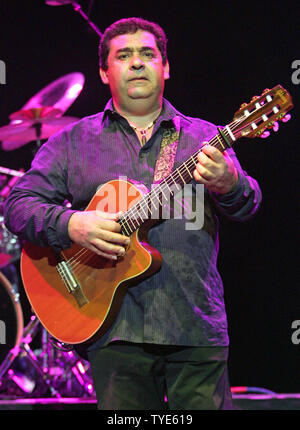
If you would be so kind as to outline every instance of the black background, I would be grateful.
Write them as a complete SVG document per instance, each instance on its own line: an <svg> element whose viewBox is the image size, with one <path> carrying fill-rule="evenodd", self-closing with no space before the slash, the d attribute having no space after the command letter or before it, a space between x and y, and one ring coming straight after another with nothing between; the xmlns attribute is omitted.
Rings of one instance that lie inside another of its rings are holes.
<svg viewBox="0 0 300 430"><path fill-rule="evenodd" d="M169 41L168 47L171 77L166 86L165 95L176 108L191 116L197 116L217 124L229 123L242 102L249 102L253 95L259 95L266 87L270 88L279 83L291 93L295 106L292 112L292 119L267 139L240 139L235 149L245 170L259 181L263 194L263 204L255 218L247 223L240 224L221 219L219 266L224 282L231 343L230 370L231 384L262 387L279 392L300 392L300 346L292 343L292 322L300 319L298 228L298 189L299 101L300 84L292 83L292 62L300 59L299 39L300 17L299 1L254 1L250 2L230 1L152 1L148 2L122 1L79 1L86 13L91 3L90 18L102 31L115 20L125 17L138 16L158 22L166 31ZM49 7L41 0L2 0L0 5L1 59L6 63L6 85L0 85L0 126L8 124L10 114L20 109L30 98L44 87L65 74L78 71L84 74L86 80L83 91L65 114L81 117L103 110L109 96L107 87L102 84L98 76L98 36L71 6ZM13 169L28 168L32 159L30 143L15 151L0 151L0 165Z"/></svg>

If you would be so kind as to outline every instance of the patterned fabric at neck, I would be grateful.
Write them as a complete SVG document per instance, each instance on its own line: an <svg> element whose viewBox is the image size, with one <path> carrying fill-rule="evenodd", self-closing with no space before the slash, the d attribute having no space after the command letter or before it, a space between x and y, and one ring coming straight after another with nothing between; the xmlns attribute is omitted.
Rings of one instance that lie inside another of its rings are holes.
<svg viewBox="0 0 300 430"><path fill-rule="evenodd" d="M154 179L153 183L156 184L160 182L171 173L174 163L180 132L180 116L175 116L172 121L173 121L173 127L164 129L159 156L157 160L154 175Z"/></svg>

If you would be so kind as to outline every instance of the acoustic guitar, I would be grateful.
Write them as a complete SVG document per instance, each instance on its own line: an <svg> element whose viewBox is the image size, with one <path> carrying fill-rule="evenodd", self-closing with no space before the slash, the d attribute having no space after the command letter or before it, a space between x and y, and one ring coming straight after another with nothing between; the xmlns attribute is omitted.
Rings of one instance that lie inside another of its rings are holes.
<svg viewBox="0 0 300 430"><path fill-rule="evenodd" d="M114 212L124 211L119 221L122 233L130 237L130 244L127 249L125 256L115 261L103 258L76 244L58 254L54 253L50 247L40 247L27 242L23 248L21 258L21 271L24 287L33 310L46 330L56 339L67 344L76 344L89 343L102 336L112 324L118 313L127 289L155 273L161 265L161 254L147 242L147 232L158 221L151 216L152 210L163 206L164 200L192 180L200 148L196 152L150 191L145 193L135 184L124 179L113 180L100 187L88 205L86 211L98 209ZM293 106L291 97L285 89L279 85L264 91L261 96L253 98L250 103L241 105L240 109L235 113L233 120L215 135L208 143L221 151L225 150L241 137L255 138L259 137L280 120L286 121L287 113ZM114 196L113 211L110 210L107 196Z"/></svg>

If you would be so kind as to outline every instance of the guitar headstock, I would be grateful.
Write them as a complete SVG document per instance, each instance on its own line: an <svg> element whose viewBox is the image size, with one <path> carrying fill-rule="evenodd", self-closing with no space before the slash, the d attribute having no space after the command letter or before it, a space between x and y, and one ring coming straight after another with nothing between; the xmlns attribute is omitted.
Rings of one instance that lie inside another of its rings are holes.
<svg viewBox="0 0 300 430"><path fill-rule="evenodd" d="M242 104L239 110L235 114L231 129L236 138L245 137L253 138L262 136L266 129L271 129L276 125L277 121L284 120L288 111L292 109L293 107L292 99L290 95L284 88L278 85L273 88L264 90L261 96L256 96L252 98L251 102Z"/></svg>

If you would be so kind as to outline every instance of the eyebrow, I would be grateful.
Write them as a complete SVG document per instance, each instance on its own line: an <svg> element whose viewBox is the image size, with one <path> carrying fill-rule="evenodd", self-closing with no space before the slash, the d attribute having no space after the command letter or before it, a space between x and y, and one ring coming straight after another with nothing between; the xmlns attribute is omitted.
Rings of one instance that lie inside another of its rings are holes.
<svg viewBox="0 0 300 430"><path fill-rule="evenodd" d="M125 48L121 48L116 51L116 55L117 54L124 52L133 52L134 50L133 48L127 47L123 47ZM138 48L139 53L140 52L141 52L145 51L150 50L154 52L155 52L155 48L148 46L144 46L140 48Z"/></svg>

